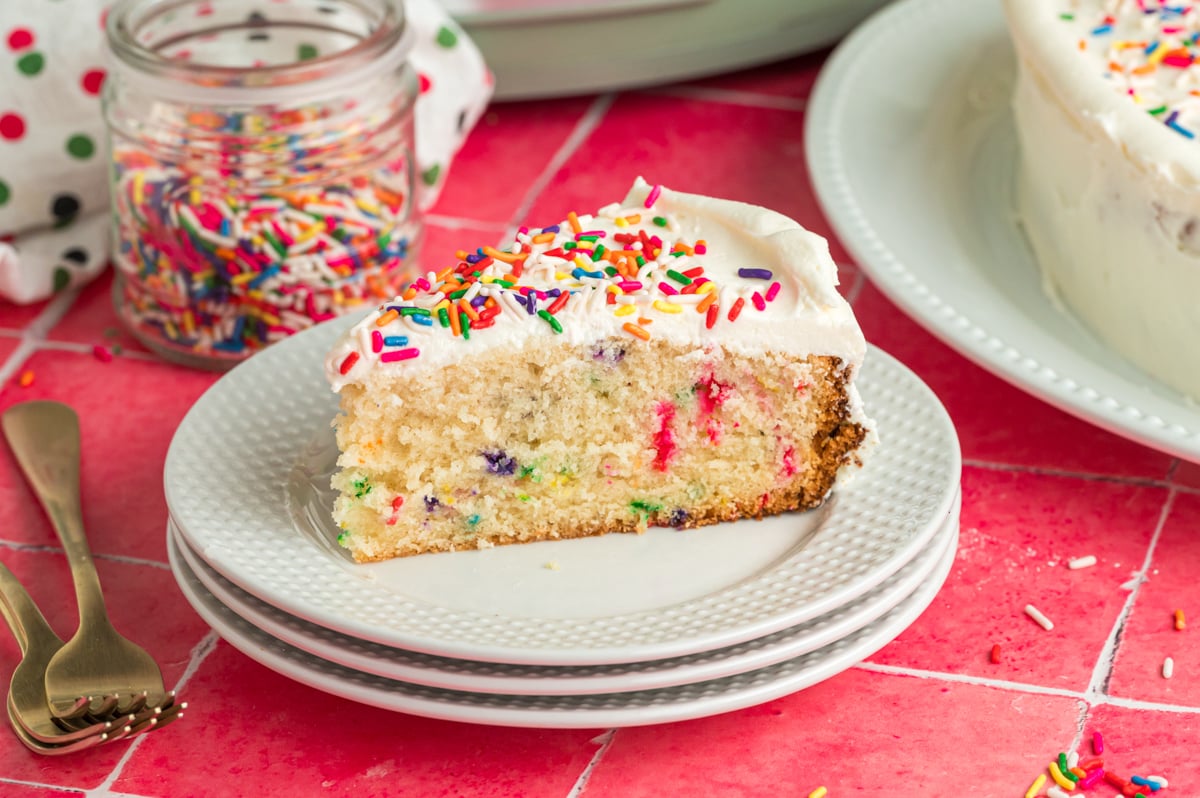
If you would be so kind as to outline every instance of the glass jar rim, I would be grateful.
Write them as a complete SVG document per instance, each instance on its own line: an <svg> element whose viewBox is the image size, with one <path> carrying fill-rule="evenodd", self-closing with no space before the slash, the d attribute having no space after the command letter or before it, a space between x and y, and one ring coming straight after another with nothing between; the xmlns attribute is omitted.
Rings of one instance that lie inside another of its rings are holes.
<svg viewBox="0 0 1200 798"><path fill-rule="evenodd" d="M414 34L405 17L402 6L392 0L378 0L382 13L370 33L348 48L326 55L274 65L234 67L174 60L138 42L137 33L142 25L193 0L118 0L107 15L106 32L109 48L114 57L113 69L125 80L152 95L201 104L274 103L331 98L362 82L397 66L406 59L414 44ZM350 0L349 5L364 10L362 0Z"/></svg>

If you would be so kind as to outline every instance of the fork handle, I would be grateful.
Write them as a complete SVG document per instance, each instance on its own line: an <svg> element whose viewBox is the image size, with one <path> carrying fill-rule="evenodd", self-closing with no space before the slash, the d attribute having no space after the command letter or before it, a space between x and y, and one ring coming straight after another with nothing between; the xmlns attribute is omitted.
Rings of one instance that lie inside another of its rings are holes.
<svg viewBox="0 0 1200 798"><path fill-rule="evenodd" d="M25 588L7 566L0 562L0 611L17 640L23 655L32 647L38 650L52 650L56 647L61 647L63 642L49 625Z"/></svg>
<svg viewBox="0 0 1200 798"><path fill-rule="evenodd" d="M30 401L11 406L0 418L0 422L18 463L46 512L64 548L73 576L81 623L109 625L99 579L84 531L80 495L80 425L76 412L64 403L50 401Z"/></svg>

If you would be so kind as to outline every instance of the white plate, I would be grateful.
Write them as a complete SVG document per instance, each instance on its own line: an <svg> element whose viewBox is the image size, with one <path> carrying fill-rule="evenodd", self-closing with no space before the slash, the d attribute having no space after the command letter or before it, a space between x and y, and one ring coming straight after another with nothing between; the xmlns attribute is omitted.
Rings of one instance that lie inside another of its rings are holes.
<svg viewBox="0 0 1200 798"><path fill-rule="evenodd" d="M871 655L906 629L930 603L945 580L953 563L958 533L935 570L919 588L878 620L820 649L765 668L724 678L660 689L590 695L511 695L444 690L384 678L341 666L297 649L261 630L213 597L190 571L171 536L168 541L172 569L185 596L200 615L231 645L265 666L306 685L359 703L421 716L483 724L551 728L600 728L670 722L707 716L751 706L803 689L838 673Z"/></svg>
<svg viewBox="0 0 1200 798"><path fill-rule="evenodd" d="M1016 66L999 3L956 0L907 0L880 11L843 42L824 67L808 107L806 134L807 159L817 194L835 230L858 263L887 296L932 333L981 366L1051 404L1106 429L1180 457L1200 461L1200 411L1182 395L1154 381L1114 353L1044 296L1036 263L1017 224L1013 196L1017 146L1009 103Z"/></svg>
<svg viewBox="0 0 1200 798"><path fill-rule="evenodd" d="M295 616L357 638L439 656L534 665L596 665L680 656L751 640L816 617L845 604L882 582L920 551L948 517L960 480L960 452L952 423L933 393L910 371L877 348L870 351L859 383L882 440L865 467L819 510L685 531L657 528L642 535L616 535L405 558L365 565L354 564L334 541L337 531L330 519L328 479L334 460L330 422L337 408L322 371L323 354L350 319L316 327L271 347L226 374L196 402L177 430L166 459L164 482L169 512L189 545L217 572L251 594Z"/></svg>
<svg viewBox="0 0 1200 798"><path fill-rule="evenodd" d="M871 623L912 594L933 573L944 556L952 557L958 529L958 501L948 521L923 551L890 578L858 600L811 621L730 647L683 657L617 665L566 667L510 665L436 657L359 640L295 618L245 593L204 564L170 526L168 533L187 567L214 598L259 629L307 653L359 671L414 684L461 691L523 695L576 695L663 688L729 676L772 665L825 646Z"/></svg>

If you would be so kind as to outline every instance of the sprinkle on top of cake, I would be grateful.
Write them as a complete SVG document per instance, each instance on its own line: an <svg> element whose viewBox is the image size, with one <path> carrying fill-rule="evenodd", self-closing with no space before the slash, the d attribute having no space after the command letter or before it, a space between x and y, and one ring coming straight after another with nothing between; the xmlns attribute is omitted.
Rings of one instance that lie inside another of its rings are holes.
<svg viewBox="0 0 1200 798"><path fill-rule="evenodd" d="M429 357L428 346L444 353L447 347L511 343L532 335L597 337L597 323L611 334L649 342L664 328L688 328L693 335L716 332L749 316L768 313L775 304L786 304L788 316L800 309L837 310L836 273L824 273L807 280L801 269L779 269L770 257L774 250L754 243L778 232L812 237L794 225L746 236L750 243L715 252L703 233L697 213L662 208L663 188L641 184L643 200L606 205L593 216L570 212L562 223L538 228L520 228L509 245L455 252L455 261L406 284L401 294L368 315L331 353L326 369L334 388L363 378L372 368L412 366ZM731 239L727 225L713 225L722 241Z"/></svg>
<svg viewBox="0 0 1200 798"><path fill-rule="evenodd" d="M1200 129L1200 4L1186 0L1070 0L1062 4L1061 20L1072 27L1074 46L1097 61L1105 78L1149 114L1183 137L1193 140Z"/></svg>

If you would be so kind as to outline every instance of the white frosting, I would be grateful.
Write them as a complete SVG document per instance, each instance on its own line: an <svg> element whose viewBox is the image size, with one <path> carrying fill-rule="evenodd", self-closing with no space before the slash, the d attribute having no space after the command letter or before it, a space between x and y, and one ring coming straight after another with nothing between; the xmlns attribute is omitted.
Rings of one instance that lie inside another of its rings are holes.
<svg viewBox="0 0 1200 798"><path fill-rule="evenodd" d="M1190 396L1200 396L1200 356L1193 343L1200 334L1200 311L1194 298L1200 295L1200 141L1189 137L1200 129L1200 65L1189 66L1188 40L1200 31L1200 3L1171 2L1170 9L1192 8L1182 15L1147 0L1004 0L1020 67L1013 105L1021 155L1018 177L1017 209L1049 291L1113 348L1150 374Z"/></svg>
<svg viewBox="0 0 1200 798"><path fill-rule="evenodd" d="M577 217L583 232L603 231L606 248L624 248L614 240L615 234L645 232L662 238L662 254L642 265L637 280L644 288L616 295L616 304L608 304L609 285L621 278L568 277L579 265L575 261L541 255L576 237L566 220L552 242L530 243L537 230L517 235L523 251L529 252L518 286L572 291L571 297L555 316L563 331L557 334L545 318L529 314L508 289L479 282L477 292L493 295L502 308L491 327L471 332L469 341L439 324L424 326L399 317L380 327L377 322L392 302L371 313L335 343L326 360L326 373L334 389L366 380L376 368L410 371L441 367L497 346L509 352L537 340L558 339L571 344L588 344L609 335L637 341L623 326L644 317L653 320L643 328L653 337L698 348L713 342L740 352L780 351L802 356L810 354L835 355L856 372L865 355L865 341L850 308L837 291L837 273L824 240L780 214L752 205L662 189L651 209L645 205L652 188L639 178L622 204L605 207L597 215ZM719 313L711 330L706 325L707 313L696 311L705 293L671 295L660 288L661 282L680 290L683 284L667 275L668 269L681 273L701 266L717 292ZM407 337L406 347L420 349L420 355L403 361L382 362L372 341L376 334ZM691 245L705 241L705 254L670 256L676 242ZM423 293L402 304L430 308L443 299L440 293ZM506 276L511 267L498 261L484 269L481 279ZM739 269L769 269L771 279L738 276ZM610 264L582 256L587 271L596 271ZM738 299L745 300L739 316L732 321L727 317ZM344 375L342 365L353 352L358 358ZM618 316L618 308L632 303L637 311ZM764 300L774 282L780 285L772 301ZM617 220L640 216L639 222L622 226ZM652 223L655 216L667 219L666 228ZM756 308L754 293L763 297L763 310ZM545 310L553 300L546 297L537 306ZM857 394L852 395L852 406L858 411Z"/></svg>

